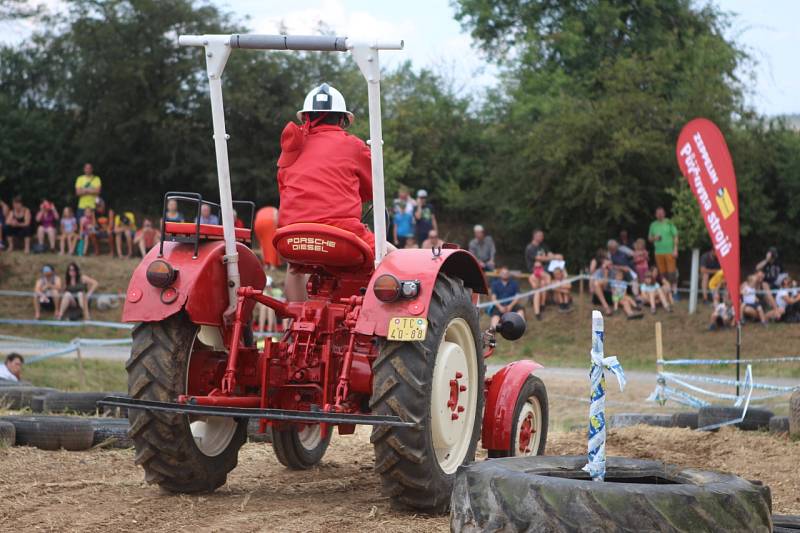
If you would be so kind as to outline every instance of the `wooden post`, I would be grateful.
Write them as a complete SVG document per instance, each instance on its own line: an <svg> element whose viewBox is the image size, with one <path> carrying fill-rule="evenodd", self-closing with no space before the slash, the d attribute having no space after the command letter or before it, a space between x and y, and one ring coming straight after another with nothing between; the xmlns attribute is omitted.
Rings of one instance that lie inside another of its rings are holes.
<svg viewBox="0 0 800 533"><path fill-rule="evenodd" d="M78 362L79 370L79 376L81 387L85 390L87 385L85 371L82 359L80 344L76 344L76 354Z"/></svg>
<svg viewBox="0 0 800 533"><path fill-rule="evenodd" d="M579 307L578 312L578 316L582 316L584 304L584 286L583 281L584 281L581 277L578 281L579 285L579 298L578 302ZM583 275L583 270L579 270L579 275Z"/></svg>
<svg viewBox="0 0 800 533"><path fill-rule="evenodd" d="M663 359L662 329L662 325L660 321L655 323L655 331L656 353L656 372L661 374L663 366L661 362Z"/></svg>

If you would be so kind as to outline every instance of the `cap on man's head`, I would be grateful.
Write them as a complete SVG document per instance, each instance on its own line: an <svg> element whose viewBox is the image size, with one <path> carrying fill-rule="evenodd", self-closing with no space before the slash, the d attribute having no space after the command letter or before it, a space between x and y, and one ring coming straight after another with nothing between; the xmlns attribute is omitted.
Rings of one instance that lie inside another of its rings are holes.
<svg viewBox="0 0 800 533"><path fill-rule="evenodd" d="M42 269L42 273L45 274L49 274L54 272L52 266L48 265L44 265Z"/></svg>
<svg viewBox="0 0 800 533"><path fill-rule="evenodd" d="M427 191L424 189L419 189L417 192L417 197L419 197L426 198L428 195Z"/></svg>
<svg viewBox="0 0 800 533"><path fill-rule="evenodd" d="M485 231L483 226L479 224L476 224L473 229L476 232L483 232Z"/></svg>

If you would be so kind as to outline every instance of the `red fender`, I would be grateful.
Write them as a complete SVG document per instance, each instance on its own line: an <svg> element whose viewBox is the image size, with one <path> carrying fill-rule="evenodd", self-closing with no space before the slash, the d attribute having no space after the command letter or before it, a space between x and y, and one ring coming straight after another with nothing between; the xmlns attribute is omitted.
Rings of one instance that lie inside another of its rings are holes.
<svg viewBox="0 0 800 533"><path fill-rule="evenodd" d="M123 322L145 322L160 321L178 312L184 307L193 323L205 325L222 326L222 314L228 306L227 278L225 266L222 259L224 255L224 242L220 240L208 240L200 244L197 258L193 258L194 244L164 242L163 257L158 258L159 246L154 247L136 268L129 283L123 313ZM146 279L146 268L156 259L162 259L174 267L179 273L171 287L177 291L177 297L169 303L162 301L162 289L152 286ZM267 281L257 256L245 245L237 243L241 285L262 289ZM250 317L254 303L248 302L244 317Z"/></svg>
<svg viewBox="0 0 800 533"><path fill-rule="evenodd" d="M513 416L518 396L527 378L536 370L544 366L530 360L522 360L508 364L495 373L491 378L487 379L487 390L483 420L482 433L482 445L485 449L494 450L508 450L511 443Z"/></svg>
<svg viewBox="0 0 800 533"><path fill-rule="evenodd" d="M393 317L404 316L416 316L425 317L439 271L463 280L465 285L476 293L487 294L488 290L485 277L474 256L465 250L455 249L443 249L436 255L429 249L400 249L386 255L372 276L365 295L363 305L356 326L356 332L365 335L387 336L389 322ZM408 300L401 299L395 302L387 303L379 301L372 290L376 278L384 274L392 274L400 280L418 280L420 284L420 292L416 298Z"/></svg>

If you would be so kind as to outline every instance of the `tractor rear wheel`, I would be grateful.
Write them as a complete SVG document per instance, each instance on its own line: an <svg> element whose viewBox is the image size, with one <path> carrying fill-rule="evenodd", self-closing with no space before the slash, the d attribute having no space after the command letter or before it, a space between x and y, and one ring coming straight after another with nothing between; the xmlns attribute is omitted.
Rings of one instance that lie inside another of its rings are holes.
<svg viewBox="0 0 800 533"><path fill-rule="evenodd" d="M130 435L135 444L135 462L144 468L146 481L158 484L168 491L190 493L212 491L224 484L228 473L236 467L239 450L246 440L247 421L225 417L210 417L196 418L176 413L148 411L130 408L129 413ZM185 313L181 312L160 322L141 323L134 329L131 356L126 364L130 396L135 399L174 402L178 395L188 393L188 370L193 352L201 350L206 352L222 350L219 329L193 324Z"/></svg>
<svg viewBox="0 0 800 533"><path fill-rule="evenodd" d="M272 431L272 445L279 462L288 468L294 470L303 470L311 468L319 464L326 451L330 441L333 428L329 426L326 438L322 438L321 426L317 424L312 425L306 425L301 429L294 428Z"/></svg>
<svg viewBox="0 0 800 533"><path fill-rule="evenodd" d="M375 469L382 477L384 488L395 505L436 513L444 512L449 508L451 491L458 467L474 460L483 408L483 393L485 366L481 350L477 308L472 303L471 294L461 280L440 274L435 285L428 312L428 328L425 340L421 342L385 342L373 367L373 390L371 405L374 414L399 416L402 420L416 423L413 427L374 427L371 438L375 451Z"/></svg>

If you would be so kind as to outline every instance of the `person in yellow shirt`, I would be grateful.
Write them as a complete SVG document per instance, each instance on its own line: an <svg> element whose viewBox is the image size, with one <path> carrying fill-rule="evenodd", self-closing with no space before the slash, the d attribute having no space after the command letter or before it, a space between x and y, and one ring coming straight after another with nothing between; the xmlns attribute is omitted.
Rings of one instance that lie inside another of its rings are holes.
<svg viewBox="0 0 800 533"><path fill-rule="evenodd" d="M83 215L83 211L88 208L94 209L96 205L97 199L101 193L102 183L101 178L93 174L93 167L90 163L86 163L83 168L84 174L76 178L75 185L75 191L78 201L76 216L79 220Z"/></svg>
<svg viewBox="0 0 800 533"><path fill-rule="evenodd" d="M129 211L125 211L115 216L113 230L115 235L117 255L119 257L123 257L122 249L123 247L123 241L126 243L127 253L125 257L129 258L132 257L133 246L133 242L136 232L135 215Z"/></svg>

